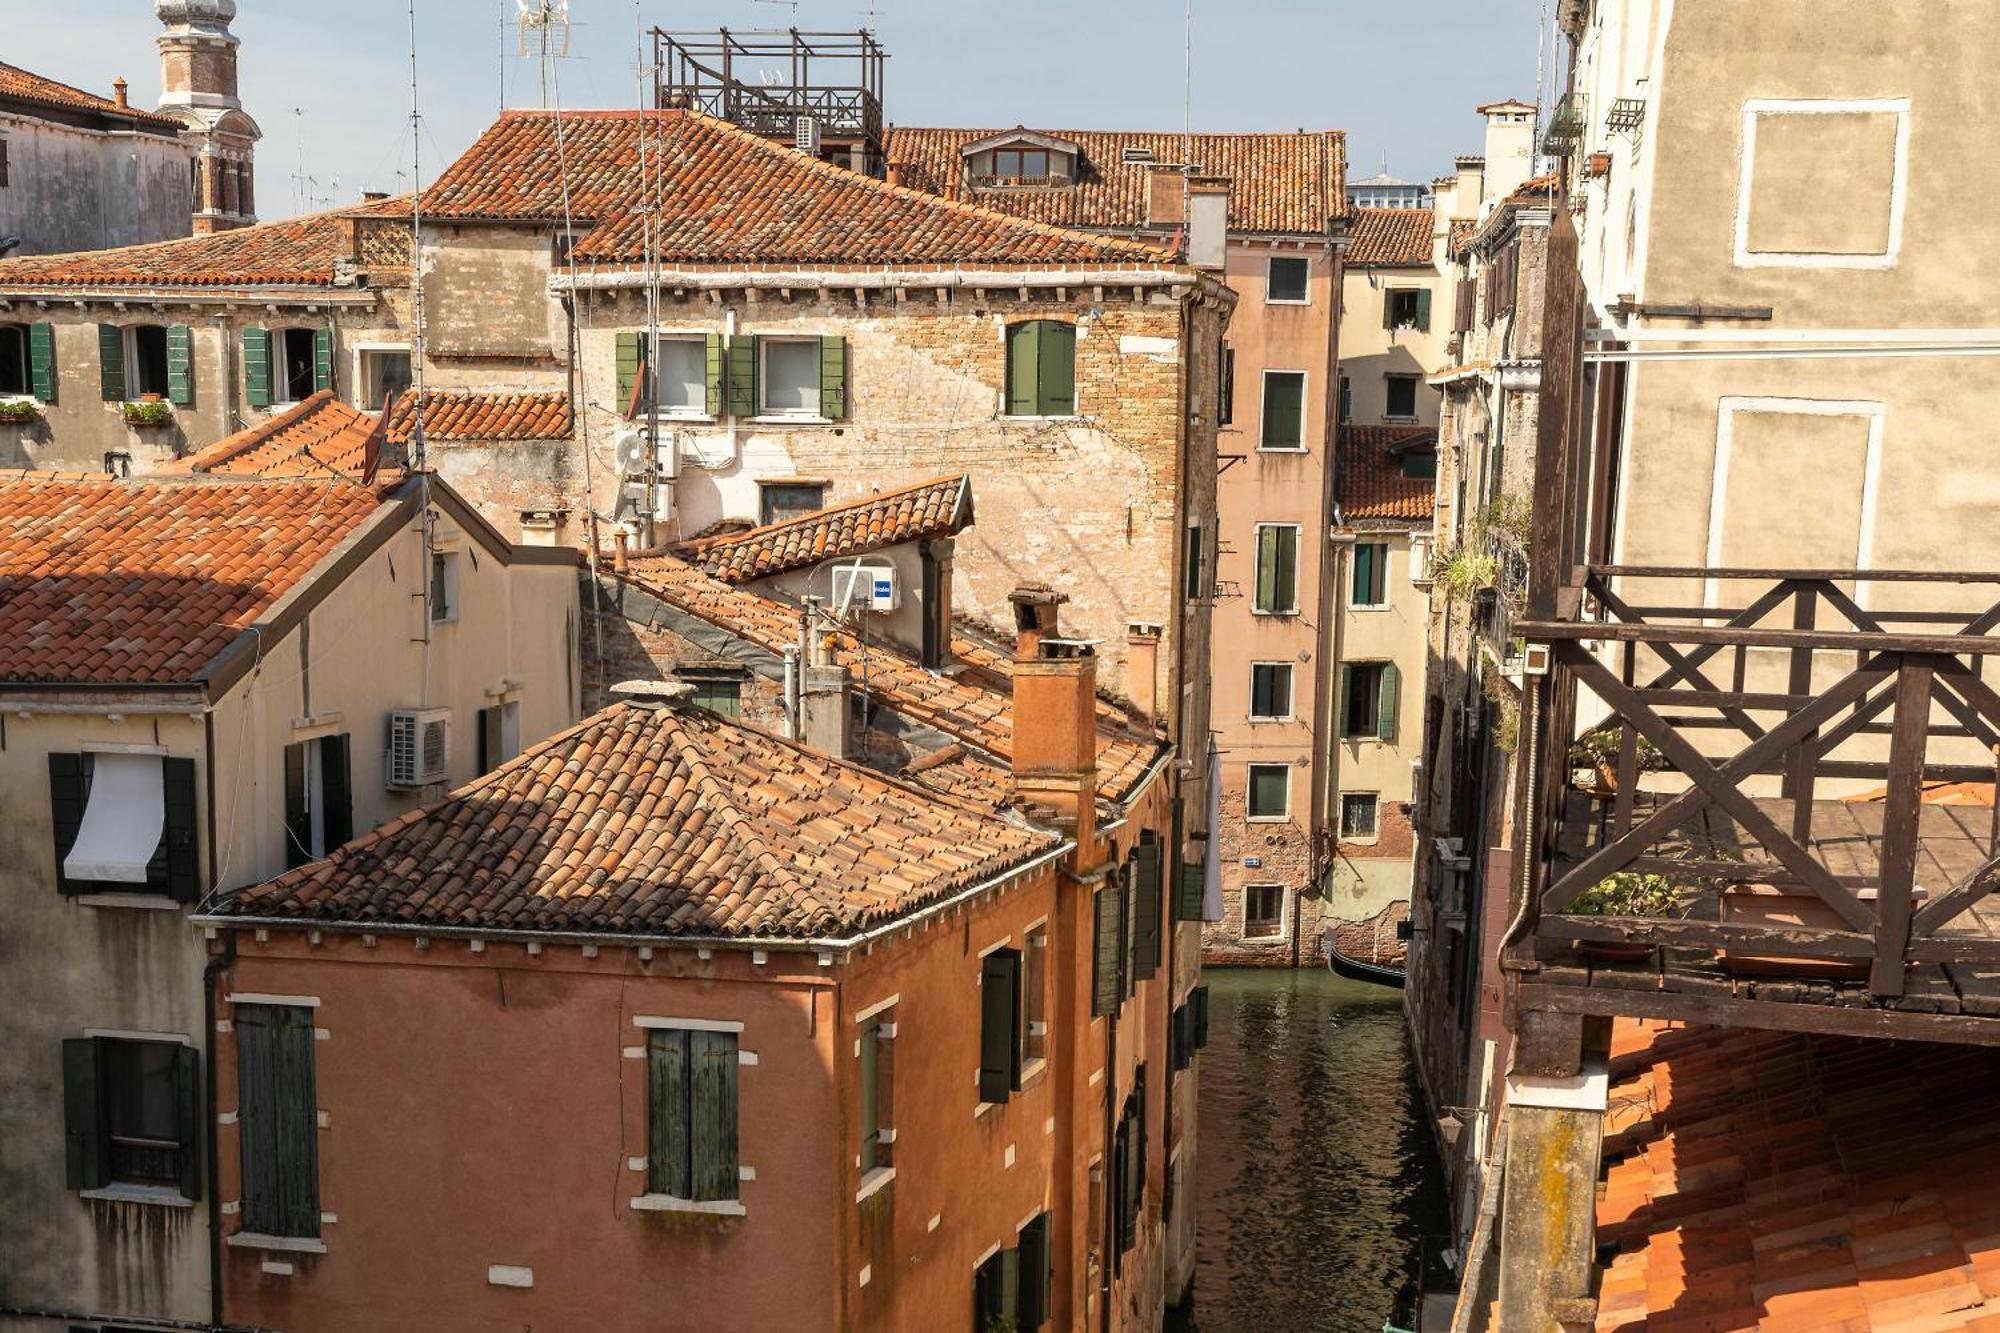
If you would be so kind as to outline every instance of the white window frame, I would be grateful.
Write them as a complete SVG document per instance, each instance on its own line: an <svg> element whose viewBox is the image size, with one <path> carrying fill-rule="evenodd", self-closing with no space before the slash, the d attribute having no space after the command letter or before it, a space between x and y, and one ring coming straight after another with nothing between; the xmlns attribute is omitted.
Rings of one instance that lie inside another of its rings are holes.
<svg viewBox="0 0 2000 1333"><path fill-rule="evenodd" d="M1257 428L1257 452L1272 454L1302 454L1307 452L1307 400L1310 381L1310 371L1280 367L1266 367L1261 371ZM1269 380L1272 375L1298 376L1300 386L1299 403L1298 444L1294 446L1269 446L1264 443Z"/></svg>
<svg viewBox="0 0 2000 1333"><path fill-rule="evenodd" d="M1251 722L1288 722L1296 720L1295 707L1297 678L1296 663L1284 660L1261 659L1250 662L1249 685L1249 699L1245 715ZM1256 672L1259 667L1277 667L1286 668L1288 685L1284 712L1280 714L1260 714L1255 712L1256 702Z"/></svg>
<svg viewBox="0 0 2000 1333"><path fill-rule="evenodd" d="M1300 614L1300 573L1303 562L1303 526L1296 522L1274 521L1257 523L1253 529L1252 564L1250 581L1252 615L1276 617L1296 616ZM1296 535L1294 545L1293 597L1290 608L1261 609L1256 606L1258 550L1261 546L1261 532L1268 528L1291 528Z"/></svg>
<svg viewBox="0 0 2000 1333"><path fill-rule="evenodd" d="M716 418L706 410L707 374L707 330L663 329L658 335L659 344L691 342L701 349L701 384L698 400L692 407L669 406L663 403L659 407L660 418L671 420L710 422ZM657 395L659 383L659 366L648 365L654 377L654 390ZM789 419L792 414L781 414Z"/></svg>
<svg viewBox="0 0 2000 1333"><path fill-rule="evenodd" d="M1383 377L1384 392L1383 409L1383 420L1396 423L1413 423L1421 420L1422 408L1420 393L1423 383L1423 375L1395 372L1384 372ZM1408 414L1397 414L1390 411L1389 390L1392 381L1409 380L1412 386L1412 411Z"/></svg>
<svg viewBox="0 0 2000 1333"><path fill-rule="evenodd" d="M1311 259L1306 255L1266 255L1266 304L1297 306L1311 306ZM1275 265L1280 262L1296 262L1304 265L1306 274L1305 295L1300 298L1280 298L1272 295L1274 285L1272 279Z"/></svg>
<svg viewBox="0 0 2000 1333"><path fill-rule="evenodd" d="M367 342L349 345L351 374L349 381L354 397L354 406L366 411L379 411L383 405L380 401L369 402L363 391L367 384L366 357L371 354L377 355L401 353L411 357L413 376L415 367L414 352L412 344L391 342Z"/></svg>
<svg viewBox="0 0 2000 1333"><path fill-rule="evenodd" d="M1283 882L1261 881L1245 882L1241 889L1242 913L1240 937L1244 942L1253 943L1281 942L1288 938L1289 917L1291 909L1291 896ZM1279 909L1276 919L1277 930L1269 933L1251 933L1249 909L1251 890L1270 889L1276 891Z"/></svg>
<svg viewBox="0 0 2000 1333"><path fill-rule="evenodd" d="M1805 99L1755 98L1746 100L1743 107L1741 160L1734 232L1734 263L1738 267L1889 269L1898 263L1903 236L1905 207L1908 193L1911 101L1908 97L1862 99ZM1894 114L1897 118L1892 164L1889 219L1885 250L1879 253L1840 253L1751 251L1749 232L1754 182L1757 126L1760 116L1817 114Z"/></svg>
<svg viewBox="0 0 2000 1333"><path fill-rule="evenodd" d="M1339 841L1353 845L1373 845L1380 842L1383 804L1380 791L1362 790L1343 790L1337 793L1337 834ZM1351 797L1368 797L1375 801L1374 833L1366 836L1349 836L1345 827L1345 802Z"/></svg>
<svg viewBox="0 0 2000 1333"><path fill-rule="evenodd" d="M813 334L759 335L756 344L758 364L756 417L757 421L822 423L831 420L820 414L817 400L822 370L817 369L820 335ZM769 373L771 352L774 346L781 345L802 344L812 347L816 368L813 384L812 401L809 409L791 409L772 407L768 398L772 381Z"/></svg>
<svg viewBox="0 0 2000 1333"><path fill-rule="evenodd" d="M1246 764L1244 781L1245 819L1248 823L1273 824L1290 822L1291 816L1291 790L1292 764L1284 762L1251 762ZM1255 772L1260 769L1277 769L1283 771L1285 778L1285 800L1283 812L1276 814L1252 814L1251 809L1255 785Z"/></svg>

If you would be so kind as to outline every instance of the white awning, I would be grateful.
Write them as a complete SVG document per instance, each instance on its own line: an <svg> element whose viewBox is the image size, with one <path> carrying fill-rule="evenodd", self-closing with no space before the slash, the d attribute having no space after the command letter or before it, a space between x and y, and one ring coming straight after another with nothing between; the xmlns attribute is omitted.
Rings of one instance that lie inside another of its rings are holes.
<svg viewBox="0 0 2000 1333"><path fill-rule="evenodd" d="M162 837L164 823L163 762L157 755L98 753L91 756L93 767L88 801L75 842L64 863L64 876L73 880L145 884L147 868Z"/></svg>

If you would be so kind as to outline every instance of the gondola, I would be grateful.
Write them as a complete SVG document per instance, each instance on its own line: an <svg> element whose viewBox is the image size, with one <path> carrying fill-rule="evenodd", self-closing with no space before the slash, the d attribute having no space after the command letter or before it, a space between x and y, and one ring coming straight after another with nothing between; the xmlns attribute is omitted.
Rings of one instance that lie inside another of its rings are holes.
<svg viewBox="0 0 2000 1333"><path fill-rule="evenodd" d="M1341 952L1338 947L1336 931L1330 929L1324 934L1328 967L1334 974L1357 981L1388 986L1400 989L1405 986L1405 971L1403 967L1360 959Z"/></svg>

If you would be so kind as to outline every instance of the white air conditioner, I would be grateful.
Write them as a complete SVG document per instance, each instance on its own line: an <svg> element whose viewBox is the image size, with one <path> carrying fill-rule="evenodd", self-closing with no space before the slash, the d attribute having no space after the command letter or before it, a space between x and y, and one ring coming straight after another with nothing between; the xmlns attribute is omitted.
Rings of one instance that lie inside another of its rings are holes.
<svg viewBox="0 0 2000 1333"><path fill-rule="evenodd" d="M394 709L389 716L389 733L385 769L387 786L394 788L417 788L444 782L447 777L450 709L446 707Z"/></svg>
<svg viewBox="0 0 2000 1333"><path fill-rule="evenodd" d="M833 604L837 612L852 610L887 612L896 610L899 605L899 588L895 568L888 566L848 566L834 568L831 573Z"/></svg>
<svg viewBox="0 0 2000 1333"><path fill-rule="evenodd" d="M615 458L620 475L627 480L642 479L646 476L648 458L646 432L633 430L619 433L615 441ZM656 476L663 481L677 478L680 452L675 431L661 430L655 450Z"/></svg>
<svg viewBox="0 0 2000 1333"><path fill-rule="evenodd" d="M821 147L821 134L819 122L815 117L808 115L799 115L794 117L793 134L795 148L802 153L817 157Z"/></svg>

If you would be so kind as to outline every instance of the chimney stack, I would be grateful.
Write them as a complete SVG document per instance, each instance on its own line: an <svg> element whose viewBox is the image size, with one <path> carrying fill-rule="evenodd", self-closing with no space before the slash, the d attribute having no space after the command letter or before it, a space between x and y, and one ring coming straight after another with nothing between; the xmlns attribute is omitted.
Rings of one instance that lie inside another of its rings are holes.
<svg viewBox="0 0 2000 1333"><path fill-rule="evenodd" d="M130 87L124 78L120 77L113 80L113 86L115 104L121 109L129 109L128 91Z"/></svg>
<svg viewBox="0 0 2000 1333"><path fill-rule="evenodd" d="M1159 624L1133 622L1128 625L1126 667L1127 691L1138 713L1144 720L1157 724L1160 720L1158 706L1158 656L1163 630Z"/></svg>
<svg viewBox="0 0 2000 1333"><path fill-rule="evenodd" d="M1091 644L1057 637L1057 608L1067 597L1044 586L1024 586L1009 595L1015 605L1019 635L1013 668L1013 759L1015 796L1023 806L1051 817L1074 837L1080 849L1089 848L1094 832L1097 779L1096 654Z"/></svg>

